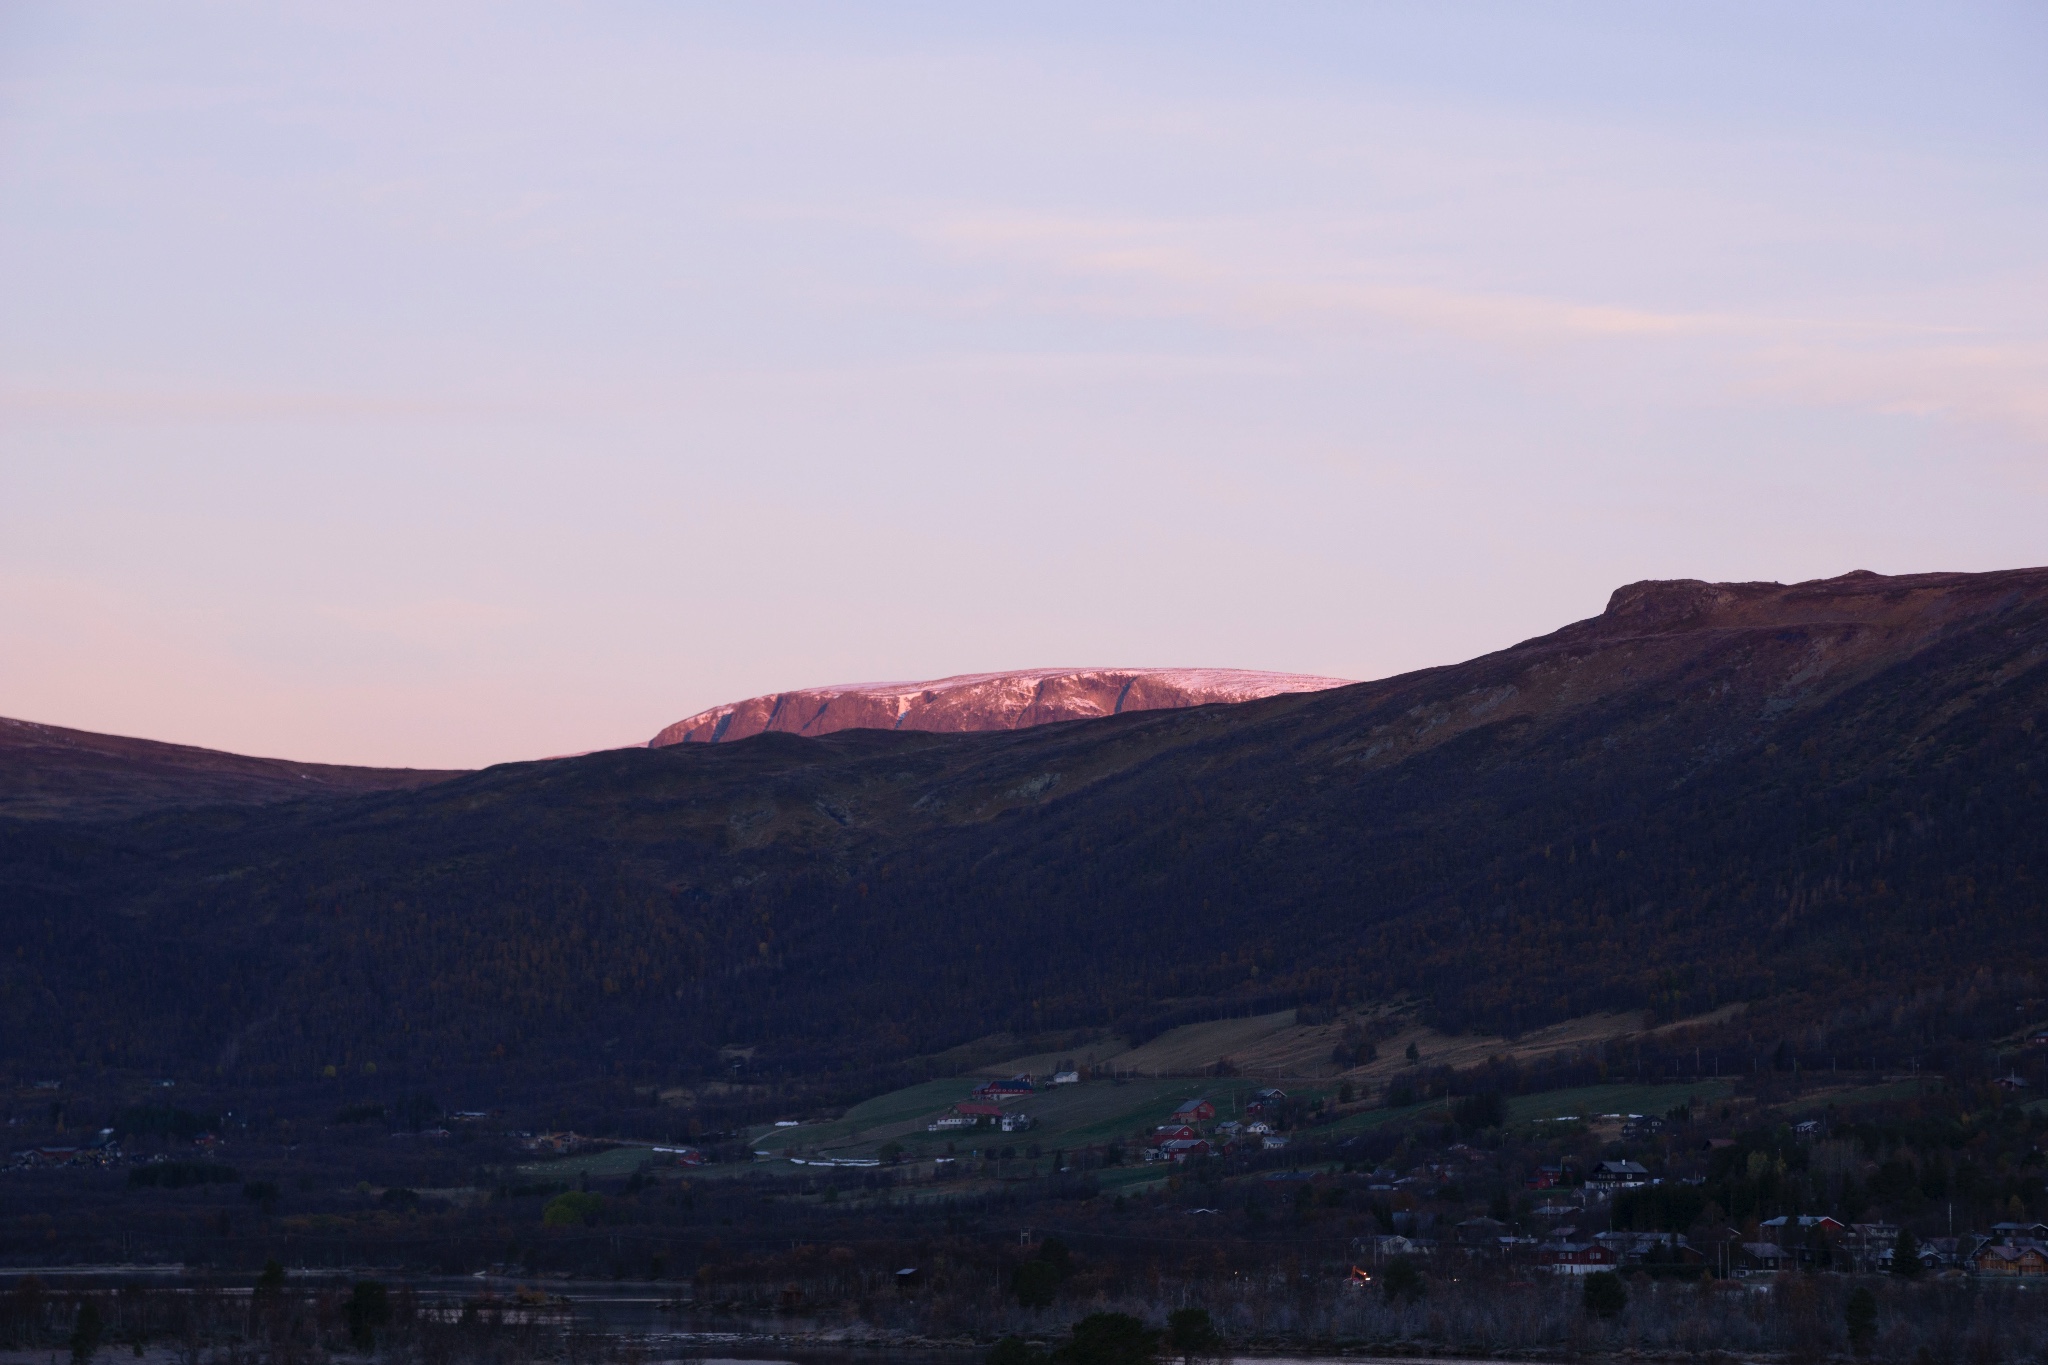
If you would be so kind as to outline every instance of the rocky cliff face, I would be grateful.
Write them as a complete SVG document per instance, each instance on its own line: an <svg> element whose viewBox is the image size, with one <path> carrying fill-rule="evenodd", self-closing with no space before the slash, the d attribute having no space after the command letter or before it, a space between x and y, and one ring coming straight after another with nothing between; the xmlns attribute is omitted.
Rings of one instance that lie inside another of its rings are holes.
<svg viewBox="0 0 2048 1365"><path fill-rule="evenodd" d="M1312 692L1346 685L1346 679L1230 669L1064 669L959 675L931 681L854 684L770 694L710 709L667 726L650 741L650 747L738 740L771 731L814 736L847 729L867 729L954 732L1020 729L1052 722L1255 699L1285 693Z"/></svg>

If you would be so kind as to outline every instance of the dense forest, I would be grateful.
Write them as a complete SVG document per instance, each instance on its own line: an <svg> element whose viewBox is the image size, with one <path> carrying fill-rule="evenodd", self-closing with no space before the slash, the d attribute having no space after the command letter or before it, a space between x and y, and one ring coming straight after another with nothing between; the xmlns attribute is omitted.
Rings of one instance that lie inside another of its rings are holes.
<svg viewBox="0 0 2048 1365"><path fill-rule="evenodd" d="M1444 1031L1518 1032L1597 1010L1644 1010L1664 1022L1752 1001L1744 1020L1700 1039L1739 1065L1816 1063L1844 1052L1890 1067L1944 1048L1957 1066L1987 1066L1980 1043L2014 1029L2043 992L2048 570L1781 585L1644 584L1621 590L1603 616L1462 665L1321 693L992 734L784 736L505 766L420 787L259 805L204 801L124 813L0 818L0 1022L18 1078L157 1073L293 1092L351 1075L491 1097L549 1087L659 1085L721 1075L837 1077L854 1088L983 1034L1100 1027L1137 1039L1180 1021L1292 1004L1331 1008L1402 996Z"/></svg>

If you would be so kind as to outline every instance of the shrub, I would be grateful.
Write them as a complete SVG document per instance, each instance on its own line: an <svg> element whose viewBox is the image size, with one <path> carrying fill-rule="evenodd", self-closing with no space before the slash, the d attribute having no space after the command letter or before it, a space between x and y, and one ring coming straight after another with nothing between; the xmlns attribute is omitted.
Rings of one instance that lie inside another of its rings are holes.
<svg viewBox="0 0 2048 1365"><path fill-rule="evenodd" d="M1600 1319L1616 1318L1626 1307L1627 1293L1624 1283L1617 1274L1607 1271L1598 1271L1587 1276L1583 1293L1584 1306L1588 1315Z"/></svg>
<svg viewBox="0 0 2048 1365"><path fill-rule="evenodd" d="M98 1349L102 1334L102 1322L100 1313L94 1301L88 1298L80 1305L69 1344L71 1358L78 1365L86 1365Z"/></svg>
<svg viewBox="0 0 2048 1365"><path fill-rule="evenodd" d="M375 1329L388 1324L391 1315L388 1292L383 1283L372 1280L356 1281L344 1311L351 1343L361 1352L370 1352L375 1346Z"/></svg>
<svg viewBox="0 0 2048 1365"><path fill-rule="evenodd" d="M1138 1318L1119 1313L1095 1313L1075 1323L1072 1339L1052 1354L1053 1365L1152 1365L1158 1344L1157 1334L1147 1329Z"/></svg>
<svg viewBox="0 0 2048 1365"><path fill-rule="evenodd" d="M1165 1343L1170 1351L1184 1360L1217 1354L1220 1343L1209 1314L1204 1308L1187 1308L1173 1312L1168 1319Z"/></svg>
<svg viewBox="0 0 2048 1365"><path fill-rule="evenodd" d="M1413 1259L1405 1255L1397 1255L1388 1262L1382 1274L1382 1282L1386 1296L1391 1300L1418 1300L1424 1292L1425 1287L1421 1271Z"/></svg>
<svg viewBox="0 0 2048 1365"><path fill-rule="evenodd" d="M1055 1300L1061 1277L1056 1267L1042 1259L1034 1259L1019 1265L1013 1275L1013 1289L1021 1306L1034 1309L1049 1307Z"/></svg>
<svg viewBox="0 0 2048 1365"><path fill-rule="evenodd" d="M545 1205L543 1211L543 1224L552 1227L567 1227L594 1222L604 1208L604 1199L598 1194L571 1190L556 1196Z"/></svg>
<svg viewBox="0 0 2048 1365"><path fill-rule="evenodd" d="M1845 1307L1845 1326L1851 1347L1858 1357L1868 1355L1876 1335L1877 1309L1875 1297L1867 1286L1858 1286L1848 1297Z"/></svg>

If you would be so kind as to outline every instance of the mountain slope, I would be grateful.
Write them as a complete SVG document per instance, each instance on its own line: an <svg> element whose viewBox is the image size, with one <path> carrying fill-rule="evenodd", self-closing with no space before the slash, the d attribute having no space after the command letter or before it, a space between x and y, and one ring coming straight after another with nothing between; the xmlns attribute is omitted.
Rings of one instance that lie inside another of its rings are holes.
<svg viewBox="0 0 2048 1365"><path fill-rule="evenodd" d="M1344 679L1228 669L1068 669L969 674L922 682L853 684L770 694L713 708L666 726L649 744L655 748L680 743L728 743L770 731L814 736L855 728L907 731L966 732L1025 728L1055 722L1225 702L1240 702L1283 693L1318 691L1345 685Z"/></svg>
<svg viewBox="0 0 2048 1365"><path fill-rule="evenodd" d="M66 818L133 814L165 808L220 804L266 804L280 801L356 795L381 790L410 790L455 776L455 772L339 766L257 758L194 747L85 732L0 717L0 816Z"/></svg>
<svg viewBox="0 0 2048 1365"><path fill-rule="evenodd" d="M92 825L0 820L0 927L24 952L0 970L0 1024L47 1065L208 1066L247 1080L288 1080L371 1058L387 1073L514 1088L606 1076L657 1079L715 1072L720 1043L758 1045L757 1065L794 1071L874 1064L992 1032L1122 1022L1135 1033L1204 1012L1290 1003L1419 996L1439 1025L1515 1032L1597 1009L1645 1008L1676 1018L1737 999L1806 998L1825 1020L1877 1009L1903 991L2048 966L2042 730L2048 726L2048 569L1977 575L1855 576L1804 585L1660 583L1621 588L1601 616L1465 664L1322 692L985 734L777 735L496 768L412 792Z"/></svg>

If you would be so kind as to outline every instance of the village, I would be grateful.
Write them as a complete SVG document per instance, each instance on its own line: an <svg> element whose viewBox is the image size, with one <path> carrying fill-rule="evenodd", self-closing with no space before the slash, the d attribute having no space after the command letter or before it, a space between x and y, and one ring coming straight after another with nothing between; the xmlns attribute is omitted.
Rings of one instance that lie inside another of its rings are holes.
<svg viewBox="0 0 2048 1365"><path fill-rule="evenodd" d="M892 1139L871 1155L779 1154L798 1166L929 1166L930 1179L1021 1179L1034 1170L1093 1172L1121 1190L1150 1188L1218 1201L1256 1210L1259 1186L1287 1191L1294 1206L1351 1215L1354 1283L1366 1286L1395 1259L1446 1269L1483 1262L1565 1277L1607 1272L1751 1282L1761 1289L1783 1272L1994 1280L2048 1278L2048 1223L2017 1216L1974 1229L1947 1226L1919 1237L1908 1223L1816 1209L1824 1190L1785 1179L1781 1193L1794 1210L1737 1217L1712 1199L1730 1184L1775 1178L1819 1148L1826 1162L1840 1162L1845 1141L1821 1118L1799 1118L1741 1136L1694 1113L1690 1097L1670 1113L1557 1114L1521 1125L1481 1122L1422 1124L1396 1138L1395 1125L1365 1125L1382 1110L1349 1110L1328 1092L1227 1084L1159 1103L1149 1114L1080 1132L1057 1121L1090 1082L1070 1069L990 1078L917 1126L919 1138L944 1140L943 1151ZM2038 1190L2043 1153L2034 1141L2021 1164ZM1925 1213L1930 1202L1917 1186L1891 1202ZM1874 1163L1866 1184L1882 1189L1897 1161ZM1037 1135L1074 1143L1047 1156L1045 1142L1014 1143ZM1851 1179L1839 1186L1859 1206L1870 1202ZM756 1145L756 1161L776 1159L775 1147ZM1188 1212L1220 1216L1222 1208L1197 1203ZM2020 1089L2005 1080L1995 1088L2010 1097ZM1780 1148L1766 1157L1760 1140Z"/></svg>

